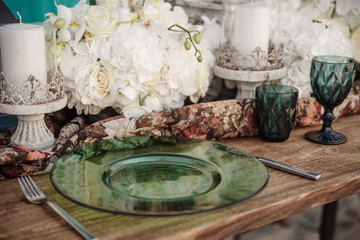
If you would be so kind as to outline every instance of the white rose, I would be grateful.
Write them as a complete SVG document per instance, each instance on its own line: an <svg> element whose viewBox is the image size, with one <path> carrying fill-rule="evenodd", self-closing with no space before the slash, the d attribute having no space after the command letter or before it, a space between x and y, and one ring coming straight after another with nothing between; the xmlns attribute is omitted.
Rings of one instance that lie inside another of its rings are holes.
<svg viewBox="0 0 360 240"><path fill-rule="evenodd" d="M107 36L109 35L116 30L116 25L118 17L117 13L114 9L110 9L98 6L91 6L87 14L84 18L87 26L86 25L86 30L89 32L92 37L97 36Z"/></svg>
<svg viewBox="0 0 360 240"><path fill-rule="evenodd" d="M89 83L88 90L83 98L84 99L88 98L89 101L88 104L92 104L104 108L110 106L116 100L113 96L114 84L111 73L107 67L98 62L91 68L93 69L89 78Z"/></svg>
<svg viewBox="0 0 360 240"><path fill-rule="evenodd" d="M72 96L72 101L69 101L69 107L75 106L78 112L84 111L86 113L93 113L100 109L110 106L115 100L116 89L110 69L105 63L98 62L93 58L84 54L80 55L80 54L73 56L68 46L62 52L62 56L63 60L61 66L63 74L65 78L64 87L67 94Z"/></svg>

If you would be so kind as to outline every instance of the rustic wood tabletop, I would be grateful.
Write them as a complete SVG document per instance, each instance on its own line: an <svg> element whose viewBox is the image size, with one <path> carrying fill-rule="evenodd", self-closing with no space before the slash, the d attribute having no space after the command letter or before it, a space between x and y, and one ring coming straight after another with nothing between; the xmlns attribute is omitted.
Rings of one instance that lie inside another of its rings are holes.
<svg viewBox="0 0 360 240"><path fill-rule="evenodd" d="M65 198L54 189L51 183L49 174L34 176L33 179L51 200L55 201L92 232L100 239L220 239L238 234L273 222L307 210L360 192L360 114L342 118L333 123L333 129L347 135L348 140L345 144L332 146L315 144L305 139L304 135L307 131L319 129L320 126L292 130L289 140L281 143L266 142L257 137L248 137L223 140L222 143L237 147L254 155L268 158L309 171L320 173L321 177L318 181L311 180L268 168L270 179L264 190L254 197L242 203L222 209L203 213L189 215L166 217L146 217L107 213L91 209L77 204ZM36 205L28 203L21 191L16 179L0 180L0 239L82 239L79 235L63 220L46 205Z"/></svg>

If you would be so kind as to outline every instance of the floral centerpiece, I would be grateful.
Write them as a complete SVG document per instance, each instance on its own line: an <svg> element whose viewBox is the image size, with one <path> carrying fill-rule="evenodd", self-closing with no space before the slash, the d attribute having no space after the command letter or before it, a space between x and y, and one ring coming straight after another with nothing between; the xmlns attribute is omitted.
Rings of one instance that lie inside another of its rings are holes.
<svg viewBox="0 0 360 240"><path fill-rule="evenodd" d="M311 61L314 56L321 55L339 55L353 57L360 62L359 52L360 48L360 2L343 0L342 1L326 0L285 0L282 6L281 13L281 21L278 25L279 29L273 29L273 40L284 43L284 64L289 67L288 75L280 81L282 84L294 86L299 89L299 98L306 98L310 96L312 92L310 81L310 74Z"/></svg>
<svg viewBox="0 0 360 240"><path fill-rule="evenodd" d="M112 107L119 112L123 113L126 117L137 116L153 111L183 106L186 97L195 102L206 93L211 78L215 57L212 51L216 49L218 43L211 41L210 35L214 33L214 29L220 29L214 22L204 17L204 25L193 25L188 22L188 17L181 7L173 7L162 0L108 0L98 1L98 5L87 5L86 1L82 0L71 9L61 5L57 6L58 14L48 13L48 19L45 23L53 30L52 35L56 40L56 51L49 49L48 54L49 61L56 61L61 70L64 77L64 89L68 97L68 108L75 107L78 114L96 114L106 107ZM52 39L50 34L47 39Z"/></svg>

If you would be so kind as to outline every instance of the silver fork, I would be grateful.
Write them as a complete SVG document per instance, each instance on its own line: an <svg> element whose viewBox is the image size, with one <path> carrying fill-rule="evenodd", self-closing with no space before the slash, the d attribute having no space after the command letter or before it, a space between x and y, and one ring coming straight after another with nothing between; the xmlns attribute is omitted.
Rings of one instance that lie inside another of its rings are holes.
<svg viewBox="0 0 360 240"><path fill-rule="evenodd" d="M30 176L26 176L24 177L18 177L18 179L21 189L28 201L35 204L39 204L46 203L50 207L57 213L68 223L83 237L86 239L93 240L98 239L93 234L82 225L75 219L71 216L63 209L57 204L48 200L45 195L38 187L35 182L34 182Z"/></svg>

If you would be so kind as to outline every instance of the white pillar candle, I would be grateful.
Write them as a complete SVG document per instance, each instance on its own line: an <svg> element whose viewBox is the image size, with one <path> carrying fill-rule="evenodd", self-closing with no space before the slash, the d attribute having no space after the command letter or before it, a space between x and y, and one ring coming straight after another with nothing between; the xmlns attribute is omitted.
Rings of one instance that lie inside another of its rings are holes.
<svg viewBox="0 0 360 240"><path fill-rule="evenodd" d="M270 11L268 7L258 5L254 4L245 4L237 6L236 11L236 16L234 29L233 44L240 54L244 56L248 55L258 47L267 54L268 53L269 31L269 23Z"/></svg>
<svg viewBox="0 0 360 240"><path fill-rule="evenodd" d="M39 25L20 23L14 23L16 24L11 24L0 26L0 42L2 65L2 71L5 77L9 80L10 84L21 87L31 74L36 77L44 87L47 83L46 60L45 44L44 31L44 27ZM30 94L30 90L20 94L24 97L28 97ZM6 92L7 95L14 94L11 92ZM36 92L36 94L44 94L44 92Z"/></svg>

